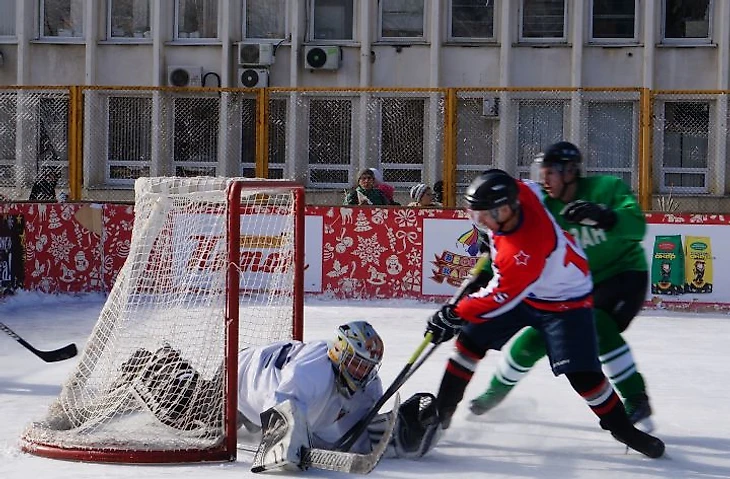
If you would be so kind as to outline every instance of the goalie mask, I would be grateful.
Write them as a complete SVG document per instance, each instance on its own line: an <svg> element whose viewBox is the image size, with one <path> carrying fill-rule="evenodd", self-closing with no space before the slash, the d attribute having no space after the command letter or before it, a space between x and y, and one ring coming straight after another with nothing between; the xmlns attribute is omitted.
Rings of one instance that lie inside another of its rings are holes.
<svg viewBox="0 0 730 479"><path fill-rule="evenodd" d="M351 397L357 390L362 389L377 376L384 352L384 345L382 339L368 322L362 321L355 321L339 326L337 333L337 339L329 346L328 355L332 362L336 378L336 384L339 392L346 397Z"/></svg>

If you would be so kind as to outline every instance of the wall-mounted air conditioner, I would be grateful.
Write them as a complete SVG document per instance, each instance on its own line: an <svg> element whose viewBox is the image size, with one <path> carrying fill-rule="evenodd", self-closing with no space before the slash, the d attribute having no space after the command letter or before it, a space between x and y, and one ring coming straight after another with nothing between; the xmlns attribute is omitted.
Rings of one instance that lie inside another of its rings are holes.
<svg viewBox="0 0 730 479"><path fill-rule="evenodd" d="M267 69L257 68L252 68L238 67L238 76L237 81L238 87L245 88L263 88L268 86L269 73Z"/></svg>
<svg viewBox="0 0 730 479"><path fill-rule="evenodd" d="M499 114L500 100L498 97L487 97L483 99L482 110L482 116L486 118L492 118L494 119L499 118Z"/></svg>
<svg viewBox="0 0 730 479"><path fill-rule="evenodd" d="M167 72L167 84L170 86L182 87L197 86L202 86L203 68L198 66L169 66Z"/></svg>
<svg viewBox="0 0 730 479"><path fill-rule="evenodd" d="M263 65L265 66L272 65L274 61L274 45L270 43L238 43L238 64L243 65Z"/></svg>
<svg viewBox="0 0 730 479"><path fill-rule="evenodd" d="M305 68L311 70L336 70L340 67L341 53L341 47L337 46L305 46L304 53L304 58Z"/></svg>

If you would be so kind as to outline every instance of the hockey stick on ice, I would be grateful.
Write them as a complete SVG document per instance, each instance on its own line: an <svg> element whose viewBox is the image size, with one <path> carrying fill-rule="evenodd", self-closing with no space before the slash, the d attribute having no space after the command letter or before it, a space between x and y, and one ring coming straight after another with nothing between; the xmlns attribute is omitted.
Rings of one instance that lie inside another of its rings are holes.
<svg viewBox="0 0 730 479"><path fill-rule="evenodd" d="M59 349L48 351L42 351L35 348L0 321L0 328L6 333L13 338L23 346L41 359L46 362L56 362L74 357L77 353L77 346L73 343Z"/></svg>

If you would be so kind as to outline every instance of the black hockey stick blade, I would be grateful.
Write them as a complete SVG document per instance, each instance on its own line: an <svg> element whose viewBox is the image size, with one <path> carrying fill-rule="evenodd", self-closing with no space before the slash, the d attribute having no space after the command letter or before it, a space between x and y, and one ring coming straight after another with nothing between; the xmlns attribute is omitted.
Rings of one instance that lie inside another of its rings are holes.
<svg viewBox="0 0 730 479"><path fill-rule="evenodd" d="M348 451L365 430L370 422L378 413L380 409L397 391L409 377L409 372L418 358L429 343L431 342L432 335L430 332L425 335L423 340L411 357L393 382L373 406L367 414L350 428L334 445L334 449L341 451Z"/></svg>
<svg viewBox="0 0 730 479"><path fill-rule="evenodd" d="M78 351L76 345L73 343L58 349L49 351L44 351L36 349L3 323L0 321L0 328L23 346L45 362L56 362L71 358L77 355Z"/></svg>

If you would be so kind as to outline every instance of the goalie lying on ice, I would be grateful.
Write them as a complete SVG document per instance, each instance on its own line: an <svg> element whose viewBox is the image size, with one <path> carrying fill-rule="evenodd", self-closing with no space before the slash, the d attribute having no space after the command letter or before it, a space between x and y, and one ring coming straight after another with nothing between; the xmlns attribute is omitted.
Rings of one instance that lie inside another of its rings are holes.
<svg viewBox="0 0 730 479"><path fill-rule="evenodd" d="M238 425L255 434L262 433L266 470L279 467L301 466L301 448L332 449L332 445L366 415L384 392L378 373L384 350L383 341L371 325L364 321L355 321L339 326L335 341L282 341L259 347L246 348L238 354ZM173 349L166 345L155 353L140 349L122 367L122 374L117 382L130 384L133 396L161 422L171 427L192 432L213 430L222 426L222 380L220 374L210 380L203 379L194 368ZM424 442L438 422L431 394L419 393L405 402L400 408L389 449L389 456L420 457L430 448ZM368 453L380 439L386 423L386 414L373 418L366 434L362 434L351 448L351 452Z"/></svg>

